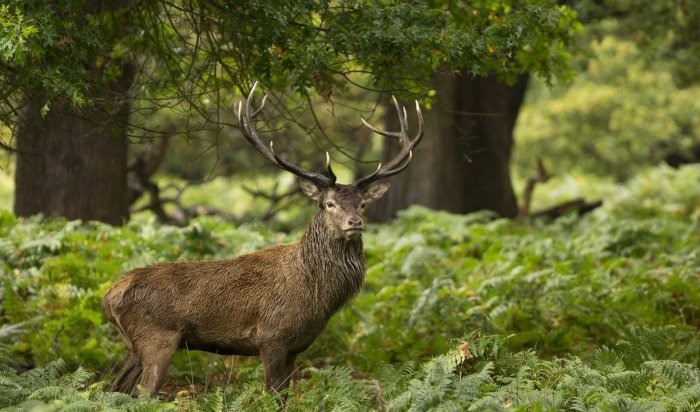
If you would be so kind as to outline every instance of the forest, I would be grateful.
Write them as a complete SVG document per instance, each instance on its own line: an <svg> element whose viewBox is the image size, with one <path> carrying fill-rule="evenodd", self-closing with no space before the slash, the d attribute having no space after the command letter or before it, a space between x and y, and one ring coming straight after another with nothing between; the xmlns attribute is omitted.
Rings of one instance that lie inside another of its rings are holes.
<svg viewBox="0 0 700 412"><path fill-rule="evenodd" d="M700 3L693 0L485 0L475 1L335 0L65 1L7 0L0 5L0 411L142 411L699 411L700 397ZM266 308L247 333L277 333L274 347L262 338L233 336L257 301ZM225 343L202 340L210 326L247 349L225 352ZM211 307L217 317L190 322L187 317ZM133 303L107 303L123 286ZM288 356L278 381L274 352ZM137 333L127 321L161 326ZM295 324L296 312L309 315Z"/></svg>

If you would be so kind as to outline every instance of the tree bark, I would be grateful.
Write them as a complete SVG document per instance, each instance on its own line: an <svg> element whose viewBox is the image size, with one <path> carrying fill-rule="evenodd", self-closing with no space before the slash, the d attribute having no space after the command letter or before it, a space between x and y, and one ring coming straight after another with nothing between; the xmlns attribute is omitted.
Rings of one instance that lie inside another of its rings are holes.
<svg viewBox="0 0 700 412"><path fill-rule="evenodd" d="M134 77L133 67L125 65L121 76L96 96L94 105L86 109L73 108L68 102L52 102L48 113L42 118L39 111L46 101L40 96L32 96L24 109L17 132L16 181L14 212L19 216L28 216L41 213L47 216L62 216L70 219L97 220L112 224L121 224L128 219L127 182L127 143L126 134L130 107L128 93Z"/></svg>
<svg viewBox="0 0 700 412"><path fill-rule="evenodd" d="M455 78L448 69L434 75L434 83L437 94L431 109L424 112L425 126L425 137L415 151L411 165L403 172L390 179L393 188L368 211L370 219L384 222L394 217L396 212L413 204L420 204L431 208L458 213L466 213L485 209L494 211L503 217L516 217L518 209L510 178L510 160L513 143L513 131L528 82L528 75L520 75L513 85L506 85L495 76L475 77L465 72ZM382 157L383 163L398 150L395 143L386 140ZM396 114L393 110L387 110L387 129L398 129Z"/></svg>

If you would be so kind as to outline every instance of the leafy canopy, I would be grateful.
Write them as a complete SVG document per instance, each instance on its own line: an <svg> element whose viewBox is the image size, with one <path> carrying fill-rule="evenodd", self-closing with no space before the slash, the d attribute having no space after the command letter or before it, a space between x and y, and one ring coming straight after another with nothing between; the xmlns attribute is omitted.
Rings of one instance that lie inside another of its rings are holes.
<svg viewBox="0 0 700 412"><path fill-rule="evenodd" d="M569 50L579 29L574 11L547 0L458 2L290 1L249 1L155 2L134 0L128 7L105 9L88 1L49 2L12 0L0 11L0 25L3 29L0 47L0 61L6 69L0 79L0 90L21 99L21 92L38 91L52 98L66 99L79 106L90 102L91 90L105 86L104 80L116 75L125 61L140 67L141 98L154 99L159 95L197 105L204 97L218 103L223 91L233 85L244 91L253 79L282 86L289 86L305 94L313 90L328 99L334 91L352 84L420 95L427 94L431 71L445 64L477 74L497 72L508 78L525 71L537 72L546 78L568 76ZM17 107L4 107L5 114Z"/></svg>

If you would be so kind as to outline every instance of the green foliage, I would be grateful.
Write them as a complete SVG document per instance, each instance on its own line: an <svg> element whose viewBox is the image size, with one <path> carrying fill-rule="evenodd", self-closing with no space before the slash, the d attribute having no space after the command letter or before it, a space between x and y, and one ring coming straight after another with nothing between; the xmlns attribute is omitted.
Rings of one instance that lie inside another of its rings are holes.
<svg viewBox="0 0 700 412"><path fill-rule="evenodd" d="M588 365L576 357L548 360L540 359L531 352L514 353L497 345L503 342L503 338L491 336L476 337L472 336L455 350L426 362L409 380L404 380L404 390L390 402L387 409L416 411L433 410L563 410L567 409L582 410L612 410L616 406L628 405L640 408L691 410L697 400L700 379L697 366L674 361L650 360L638 366L626 368L621 363L617 349L601 348L593 365Z"/></svg>
<svg viewBox="0 0 700 412"><path fill-rule="evenodd" d="M13 410L43 410L48 411L61 410L80 411L101 410L115 408L132 410L165 409L159 407L157 401L146 398L135 399L125 394L108 392L104 391L104 382L89 383L94 374L86 372L82 367L69 372L66 363L60 359L51 362L18 375L11 368L12 364L5 359L0 359L0 407L13 407ZM4 348L0 348L0 356L4 356Z"/></svg>
<svg viewBox="0 0 700 412"><path fill-rule="evenodd" d="M0 87L5 95L22 100L18 90L33 91L45 104L41 110L43 116L50 108L50 102L57 99L68 101L74 106L79 107L91 104L92 91L101 87L121 73L117 63L123 56L115 55L113 46L127 35L124 30L129 18L125 13L112 10L108 13L85 2L74 1L57 4L35 1L19 1L11 0L0 8L0 60L6 68L0 78ZM8 101L2 103L1 115L15 115L15 106ZM12 121L3 116L2 120L9 126Z"/></svg>
<svg viewBox="0 0 700 412"><path fill-rule="evenodd" d="M700 338L700 294L699 167L659 168L640 176L592 215L531 223L498 219L488 213L459 216L415 207L404 212L396 221L367 233L368 276L363 293L334 317L314 345L300 357L298 379L288 391L288 410L504 410L630 410L639 409L692 410L700 405ZM110 283L127 270L163 260L218 258L244 253L297 237L267 231L260 227L225 224L214 218L197 219L184 229L158 225L143 215L123 227L60 220L20 219L0 213L0 339L10 345L0 358L0 396L9 405L45 405L54 409L102 402L106 408L128 401L135 408L206 410L276 410L276 400L264 392L259 363L188 352L178 353L170 374L172 382L187 382L203 389L201 394L180 393L173 401L159 404L115 395L102 390L122 361L123 343L101 313L98 301ZM20 375L11 370L7 356L37 368Z"/></svg>
<svg viewBox="0 0 700 412"><path fill-rule="evenodd" d="M653 334L668 332L661 330L638 335L639 339L633 346L620 345L623 349L603 347L597 350L593 362L589 365L577 357L548 360L538 357L532 352L512 352L505 347L506 337L472 334L450 351L426 361L416 368L408 365L398 369L387 365L374 379L352 377L349 369L340 367L307 368L308 378L295 382L287 392L286 411L324 410L343 411L366 410L409 411L556 410L666 410L691 411L700 406L700 371L696 365L652 357L628 367L624 360L630 349L654 346ZM276 400L264 391L260 382L241 382L234 386L219 386L195 399L184 397L165 403L143 397L139 398L103 391L104 381L87 385L90 375L80 368L68 374L64 363L59 360L18 375L4 365L0 373L0 406L14 406L20 410L48 406L50 410L89 410L99 408L115 408L134 410L274 411L278 409Z"/></svg>
<svg viewBox="0 0 700 412"><path fill-rule="evenodd" d="M692 0L663 1L651 0L638 0L633 2L626 0L610 0L603 2L588 0L573 2L572 7L578 12L581 20L594 26L596 21L613 17L620 22L618 34L636 42L644 49L645 59L652 60L663 60L671 64L671 70L678 85L688 86L700 80L700 32L696 29L700 24L700 4Z"/></svg>
<svg viewBox="0 0 700 412"><path fill-rule="evenodd" d="M458 3L439 1L424 3L389 2L385 4L373 2L341 2L342 7L328 16L329 38L328 42L343 54L355 56L360 64L367 67L380 82L393 89L403 89L416 84L423 87L430 87L429 74L441 64L448 64L456 70L465 69L476 75L498 73L509 79L522 72L537 73L548 79L553 76L568 78L572 44L581 29L572 10L566 7L558 7L550 1L516 1ZM412 79L405 73L413 73Z"/></svg>
<svg viewBox="0 0 700 412"><path fill-rule="evenodd" d="M30 38L38 32L37 28L32 26L30 22L26 22L20 10L18 9L11 10L9 5L5 4L0 7L0 61L8 62L13 61L24 62L28 51L27 43Z"/></svg>
<svg viewBox="0 0 700 412"><path fill-rule="evenodd" d="M591 40L590 49L591 59L585 62L584 68L569 87L559 86L552 90L543 90L541 85L535 88L521 114L516 132L518 144L516 160L519 171L525 177L534 172L534 159L541 157L554 175L581 172L623 180L631 177L644 168L657 164L671 153L687 154L700 140L700 120L696 114L700 111L700 86L679 86L675 83L669 63L663 60L646 61L642 50L631 41L612 36Z"/></svg>
<svg viewBox="0 0 700 412"><path fill-rule="evenodd" d="M26 93L37 94L47 102L42 111L45 115L52 100L66 100L78 107L94 103L103 87L119 76L126 65L138 71L135 105L149 116L159 108L197 119L187 129L209 126L219 118L211 113L227 104L231 91L247 90L253 80L298 91L305 99L313 90L327 102L333 94L352 86L393 89L400 94L428 96L432 71L444 63L457 70L467 69L476 74L498 73L509 79L527 70L547 77L567 78L570 73L571 48L581 29L573 10L549 0L482 1L467 4L450 2L398 2L306 0L302 1L194 2L133 1L128 7L114 5L102 7L93 2L69 1L54 4L40 1L12 0L0 10L0 59L8 69L0 77L0 90L22 102ZM16 106L4 102L0 116L7 125L15 124Z"/></svg>
<svg viewBox="0 0 700 412"><path fill-rule="evenodd" d="M635 177L623 186L617 187L618 196L611 196L610 201L605 207L611 214L621 216L627 214L646 217L657 217L670 216L693 221L695 226L700 218L700 206L697 195L700 191L700 168L696 165L689 165L676 170L669 167L661 166L647 171Z"/></svg>

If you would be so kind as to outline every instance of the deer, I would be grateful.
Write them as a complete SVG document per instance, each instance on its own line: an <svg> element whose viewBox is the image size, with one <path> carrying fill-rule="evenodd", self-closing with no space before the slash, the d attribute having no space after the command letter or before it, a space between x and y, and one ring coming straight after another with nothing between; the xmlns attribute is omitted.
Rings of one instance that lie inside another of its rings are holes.
<svg viewBox="0 0 700 412"><path fill-rule="evenodd" d="M418 130L414 138L409 137L406 110L391 96L399 118L400 132L379 130L361 118L363 124L374 133L398 140L401 150L389 161L379 165L374 172L348 184L336 183L329 156L326 152L326 173L311 172L288 162L275 153L272 142L266 147L256 129L255 118L264 109L266 94L257 109L253 107L256 81L243 105L242 101L234 106L242 135L272 164L297 176L301 191L318 205L318 210L297 243L276 245L248 254L220 260L161 263L129 271L111 285L101 301L103 312L125 341L129 354L111 389L137 395L141 389L155 397L164 383L172 356L179 349L208 351L224 355L259 356L262 360L265 390L274 394L281 393L289 386L296 356L307 349L322 331L333 314L357 294L364 282L365 270L362 235L364 229L363 216L366 206L380 198L391 186L381 180L402 172L412 159L413 151L423 137L423 118L416 100ZM135 387L140 378L140 388Z"/></svg>

